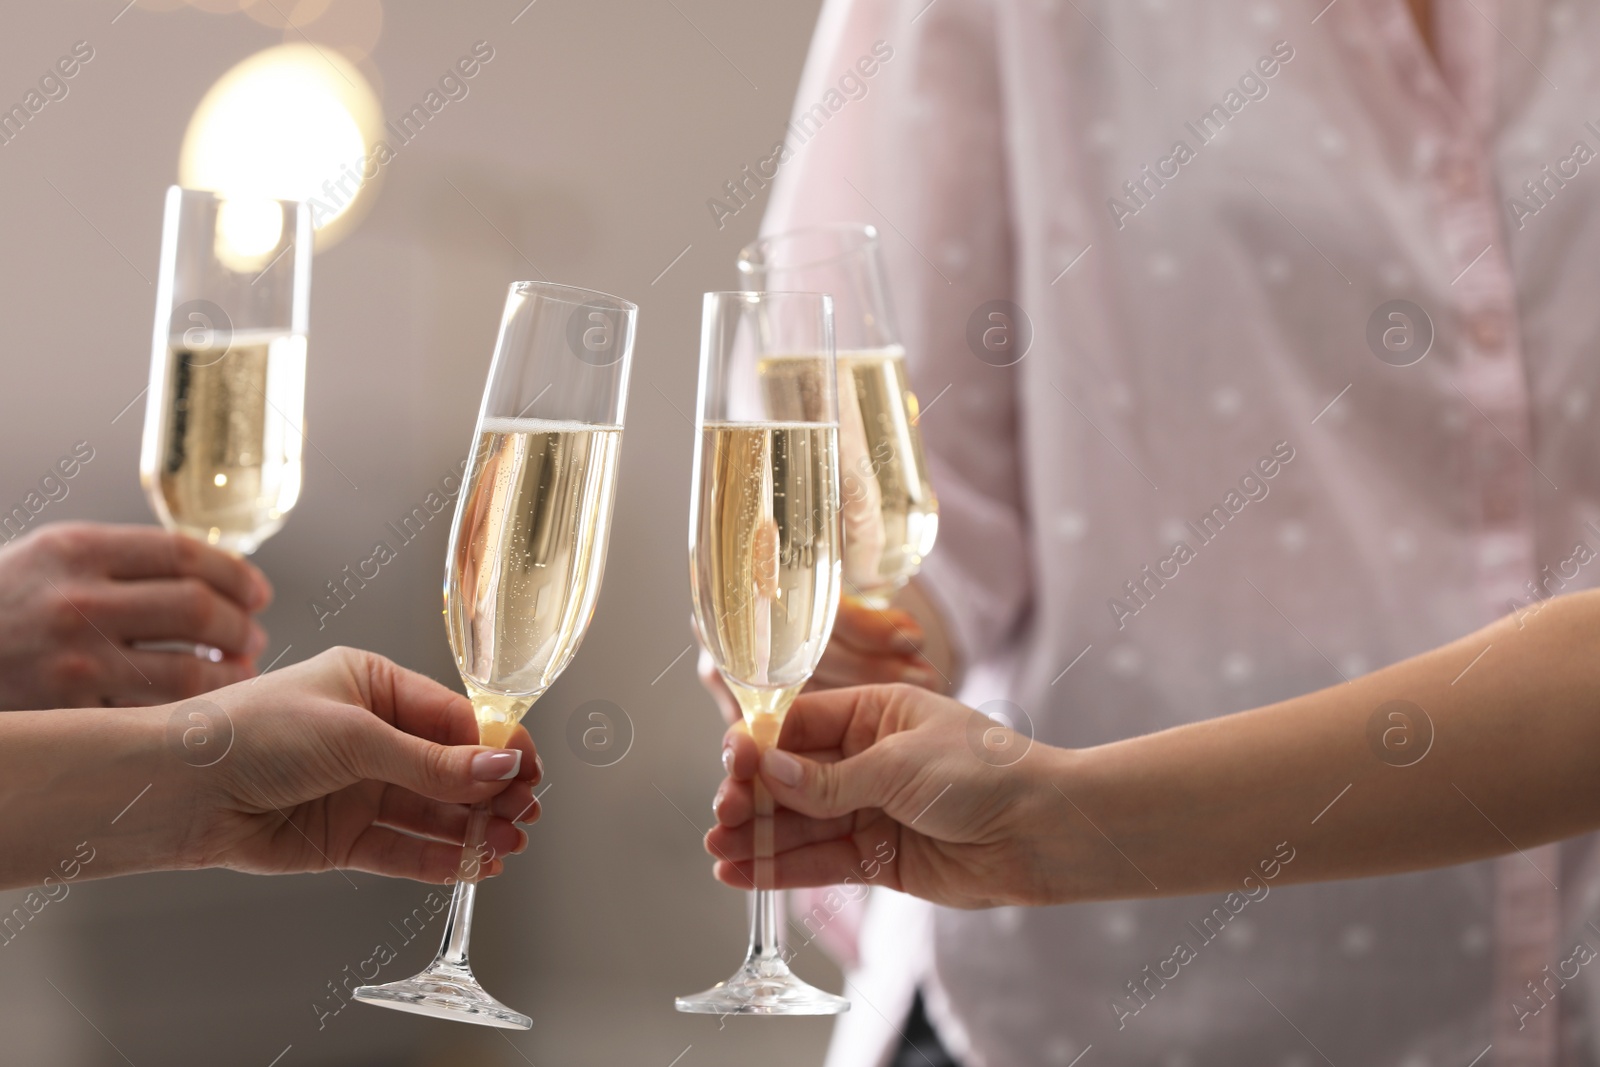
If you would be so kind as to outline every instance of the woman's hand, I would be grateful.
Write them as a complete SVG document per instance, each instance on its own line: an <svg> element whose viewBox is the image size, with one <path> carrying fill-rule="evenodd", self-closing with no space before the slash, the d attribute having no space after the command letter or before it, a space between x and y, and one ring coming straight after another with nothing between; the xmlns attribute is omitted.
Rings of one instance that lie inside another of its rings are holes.
<svg viewBox="0 0 1600 1067"><path fill-rule="evenodd" d="M506 751L481 746L470 701L442 685L373 653L338 647L305 662L192 701L195 728L210 732L214 744L231 734L231 747L208 767L175 766L171 773L194 777L194 817L179 853L181 866L222 867L254 873L292 873L342 868L438 883L457 875L471 804L491 802L482 875L499 874L505 855L522 851L528 839L514 822L532 823L540 813L532 791L542 772L526 729L517 728Z"/></svg>
<svg viewBox="0 0 1600 1067"><path fill-rule="evenodd" d="M788 713L777 747L762 755L741 725L728 730L723 763L729 772L713 804L718 823L705 838L719 880L742 889L753 884L753 781L758 771L777 803L775 876L777 888L829 885L864 879L952 907L1053 903L1049 834L1053 817L1051 798L1064 807L1043 770L1048 750L1009 733L999 745L991 732L1005 728L954 701L913 687L897 685L836 690L799 697ZM992 753L1008 749L1022 757L1002 767Z"/></svg>
<svg viewBox="0 0 1600 1067"><path fill-rule="evenodd" d="M777 803L775 876L778 887L874 881L944 904L1045 903L1218 892L1256 901L1274 885L1390 874L1468 862L1600 828L1600 780L1593 772L1593 753L1599 750L1600 590L1543 601L1453 643L1330 688L1268 706L1079 750L1033 744L956 703L906 686L874 687L803 696L790 709L777 746L760 757L759 773ZM738 729L729 731L724 756L729 773L714 804L719 824L706 836L719 880L748 887L752 874L752 781L759 768L755 744Z"/></svg>
<svg viewBox="0 0 1600 1067"><path fill-rule="evenodd" d="M841 600L830 640L806 691L861 685L902 683L936 691L949 689L948 669L941 671L923 652L928 640L925 629L911 612L894 606L880 612L848 597ZM698 667L700 679L729 723L738 722L742 713L702 642Z"/></svg>
<svg viewBox="0 0 1600 1067"><path fill-rule="evenodd" d="M45 525L0 548L0 709L152 705L191 696L252 676L255 657L266 645L266 634L252 618L271 601L271 585L252 564L182 535L144 526L58 523ZM221 659L215 663L186 651L159 651L135 646L164 640L218 648Z"/></svg>

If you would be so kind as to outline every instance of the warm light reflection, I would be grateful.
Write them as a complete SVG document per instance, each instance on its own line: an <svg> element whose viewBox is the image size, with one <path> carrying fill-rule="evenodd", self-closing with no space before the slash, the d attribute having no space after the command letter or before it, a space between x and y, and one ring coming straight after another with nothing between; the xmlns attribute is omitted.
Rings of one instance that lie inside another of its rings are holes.
<svg viewBox="0 0 1600 1067"><path fill-rule="evenodd" d="M215 191L225 199L219 218L219 255L225 240L242 261L274 248L281 236L282 215L274 200L320 200L322 208L312 213L320 247L341 236L355 216L351 210L369 197L368 183L361 180L362 163L382 124L377 99L358 70L336 52L298 43L271 48L249 57L224 74L201 101L187 129L180 161L180 185ZM341 191L354 195L328 196L328 186L344 181Z"/></svg>

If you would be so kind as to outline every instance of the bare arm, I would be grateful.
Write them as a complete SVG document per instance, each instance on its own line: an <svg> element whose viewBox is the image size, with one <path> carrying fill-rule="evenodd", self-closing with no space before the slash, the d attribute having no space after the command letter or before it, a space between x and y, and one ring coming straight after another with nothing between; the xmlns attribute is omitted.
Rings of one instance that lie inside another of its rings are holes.
<svg viewBox="0 0 1600 1067"><path fill-rule="evenodd" d="M901 685L802 696L790 713L778 754L767 753L760 770L781 805L778 874L782 886L838 883L888 848L897 860L880 866L882 882L940 902L968 906L1172 895L1238 888L1245 875L1271 868L1280 883L1367 876L1466 862L1600 828L1600 591L1561 598L1371 675L1279 704L1086 750L1035 745L1006 767L972 746L974 711ZM731 733L731 775L718 797L719 825L707 838L725 882L748 876L748 785L758 766L753 744Z"/></svg>
<svg viewBox="0 0 1600 1067"><path fill-rule="evenodd" d="M1257 710L1075 753L1052 752L1041 763L1045 778L1068 792L1166 893L1229 888L1286 840L1297 854L1282 876L1295 882L1383 874L1460 863L1553 841L1600 826L1600 592L1554 599L1535 613L1508 617L1466 638L1351 682ZM1142 895L1151 888L1129 863L1119 865L1088 843L1096 861L1065 873L1071 898ZM1063 797L1051 811L1068 828L1084 825Z"/></svg>
<svg viewBox="0 0 1600 1067"><path fill-rule="evenodd" d="M516 821L531 822L540 813L531 791L541 772L526 731L515 731L508 751L481 746L470 703L441 685L369 653L336 648L269 676L169 706L9 713L0 716L0 888L39 886L153 870L216 867L259 873L297 873L338 867L439 882L457 874L468 824L468 804L488 802L492 812L482 873L498 874L505 856L526 846Z"/></svg>

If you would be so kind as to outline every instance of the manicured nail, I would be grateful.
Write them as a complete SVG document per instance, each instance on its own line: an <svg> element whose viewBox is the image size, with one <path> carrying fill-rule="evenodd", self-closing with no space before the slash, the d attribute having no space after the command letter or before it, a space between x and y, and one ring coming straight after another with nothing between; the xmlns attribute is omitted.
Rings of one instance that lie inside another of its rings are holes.
<svg viewBox="0 0 1600 1067"><path fill-rule="evenodd" d="M474 780L486 782L491 781L505 781L514 778L519 770L522 754L520 750L497 750L477 754L471 761L471 769Z"/></svg>
<svg viewBox="0 0 1600 1067"><path fill-rule="evenodd" d="M795 757L779 749L769 749L762 758L762 770L767 776L781 784L792 787L799 785L803 777L803 767Z"/></svg>
<svg viewBox="0 0 1600 1067"><path fill-rule="evenodd" d="M731 777L733 773L734 766L734 753L731 745L723 748L721 758L722 765L726 774Z"/></svg>
<svg viewBox="0 0 1600 1067"><path fill-rule="evenodd" d="M534 757L535 773L535 782L541 781L544 773L544 767L541 759L536 752Z"/></svg>
<svg viewBox="0 0 1600 1067"><path fill-rule="evenodd" d="M934 671L923 667L909 667L902 673L901 680L906 683L927 689L936 689L940 688L942 680Z"/></svg>
<svg viewBox="0 0 1600 1067"><path fill-rule="evenodd" d="M712 812L714 816L718 815L720 807L724 799L727 788L727 782L725 781L717 789L712 802Z"/></svg>
<svg viewBox="0 0 1600 1067"><path fill-rule="evenodd" d="M265 649L268 643L268 635L259 624L251 623L246 646L246 654L253 657Z"/></svg>

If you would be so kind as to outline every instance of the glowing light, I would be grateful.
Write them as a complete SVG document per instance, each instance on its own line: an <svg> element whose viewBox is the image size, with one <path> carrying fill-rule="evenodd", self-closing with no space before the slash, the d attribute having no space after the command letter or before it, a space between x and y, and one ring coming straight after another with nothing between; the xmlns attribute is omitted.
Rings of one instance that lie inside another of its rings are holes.
<svg viewBox="0 0 1600 1067"><path fill-rule="evenodd" d="M283 222L279 209L270 200L316 200L313 213L320 247L332 242L348 230L359 213L356 206L370 199L371 182L361 180L364 159L380 135L381 121L378 100L358 70L335 51L289 43L257 53L226 72L203 98L189 124L180 158L180 183L186 187L213 190L225 199L219 218L219 255L224 241L240 259L250 259L277 246Z"/></svg>
<svg viewBox="0 0 1600 1067"><path fill-rule="evenodd" d="M239 272L259 269L266 265L270 255L276 251L283 234L284 212L278 200L259 198L241 199L236 197L224 200L219 204L216 225L215 252L219 261Z"/></svg>
<svg viewBox="0 0 1600 1067"><path fill-rule="evenodd" d="M214 485L221 487L226 485L228 481L228 476L224 473L219 472L214 477Z"/></svg>

